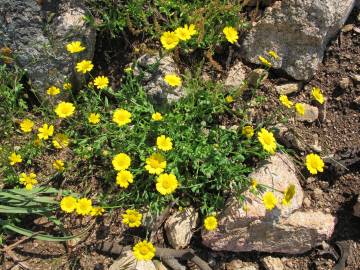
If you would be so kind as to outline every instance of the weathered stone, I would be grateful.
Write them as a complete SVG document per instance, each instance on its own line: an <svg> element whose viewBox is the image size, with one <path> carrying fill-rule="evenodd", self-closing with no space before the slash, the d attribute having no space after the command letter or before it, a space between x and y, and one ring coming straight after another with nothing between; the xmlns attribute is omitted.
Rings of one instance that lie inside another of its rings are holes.
<svg viewBox="0 0 360 270"><path fill-rule="evenodd" d="M356 74L352 75L351 79L352 77L352 79L355 83L359 83L360 81L360 75L359 74Z"/></svg>
<svg viewBox="0 0 360 270"><path fill-rule="evenodd" d="M348 87L349 89L350 83L351 85L351 80L347 77L342 78L339 82L339 85L341 89L346 90Z"/></svg>
<svg viewBox="0 0 360 270"><path fill-rule="evenodd" d="M303 205L307 208L309 208L311 206L311 202L309 198L305 197L307 198L304 198Z"/></svg>
<svg viewBox="0 0 360 270"><path fill-rule="evenodd" d="M282 94L286 95L300 91L301 85L300 83L288 83L286 84L280 85L275 87L276 90L278 94Z"/></svg>
<svg viewBox="0 0 360 270"><path fill-rule="evenodd" d="M301 151L305 151L306 146L305 145L300 139L298 135L292 129L288 129L285 125L281 124L277 124L274 128L274 133L279 142L290 148L294 148Z"/></svg>
<svg viewBox="0 0 360 270"><path fill-rule="evenodd" d="M319 114L319 110L318 108L307 104L303 104L305 110L304 115L296 114L296 120L304 122L305 121L311 123L318 119Z"/></svg>
<svg viewBox="0 0 360 270"><path fill-rule="evenodd" d="M353 208L353 215L359 217L360 217L360 194L357 199L357 201Z"/></svg>
<svg viewBox="0 0 360 270"><path fill-rule="evenodd" d="M237 87L242 85L246 75L246 69L242 62L238 62L238 63L231 67L228 74L227 78L225 80L224 85L227 86L233 87Z"/></svg>
<svg viewBox="0 0 360 270"><path fill-rule="evenodd" d="M314 74L322 60L327 43L337 34L348 17L354 5L355 0L285 0L275 2L272 6L266 9L264 17L257 23L244 40L242 44L244 58L253 63L260 63L258 56L265 55L266 51L272 50L276 51L281 58L277 61L272 61L274 68L282 69L288 74L297 80L309 80Z"/></svg>
<svg viewBox="0 0 360 270"><path fill-rule="evenodd" d="M161 57L157 55L153 55L153 56L145 54L138 59L134 71L135 75L143 74L144 87L148 94L153 100L155 103L160 104L172 103L178 101L181 97L185 96L184 89L180 86L175 88L168 85L164 80L164 76L168 74L180 74L176 64L173 59L169 56Z"/></svg>
<svg viewBox="0 0 360 270"><path fill-rule="evenodd" d="M270 270L284 270L284 266L280 258L270 257L272 256L268 256L261 259L261 260L265 268L265 269Z"/></svg>
<svg viewBox="0 0 360 270"><path fill-rule="evenodd" d="M81 79L79 75L74 72L74 63L73 58L91 60L93 56L95 45L95 30L88 26L83 19L85 12L85 8L82 1L67 1L63 0L45 1L41 6L37 0L2 0L0 3L0 47L5 46L10 47L14 52L18 64L27 71L32 88L38 93L40 98L48 96L45 93L48 87L52 85L60 87L64 81L71 81L75 87L80 85ZM81 41L86 46L86 50L75 56L69 55L65 48L65 44L72 41ZM64 97L60 95L56 97Z"/></svg>
<svg viewBox="0 0 360 270"><path fill-rule="evenodd" d="M156 268L156 270L168 270L168 268L164 266L164 265L161 261L155 260L153 262Z"/></svg>
<svg viewBox="0 0 360 270"><path fill-rule="evenodd" d="M256 69L251 72L250 73L247 78L248 85L252 87L257 87L257 86L262 84L262 82L266 80L268 77L268 71L258 68L260 69Z"/></svg>
<svg viewBox="0 0 360 270"><path fill-rule="evenodd" d="M195 229L198 218L198 214L195 209L191 207L192 208L187 208L182 211L178 211L171 215L167 220L165 224L165 229L167 238L171 246L176 249L180 249L184 248L189 245L193 234L192 230Z"/></svg>
<svg viewBox="0 0 360 270"><path fill-rule="evenodd" d="M232 260L232 261L226 264L226 270L258 270L259 268L257 264L248 262L244 262L240 260L236 259L237 260Z"/></svg>
<svg viewBox="0 0 360 270"><path fill-rule="evenodd" d="M331 215L320 212L304 211L300 211L303 199L303 192L295 172L295 166L289 157L284 154L277 154L272 156L249 177L257 180L259 186L266 186L272 189L278 201L277 207L270 211L266 211L261 198L248 191L244 193L246 208L235 199L229 200L225 209L219 216L218 230L209 232L204 230L202 233L203 244L213 249L218 251L222 250L240 252L256 250L262 252L274 252L294 254L304 253L324 240L329 238L334 230L336 219ZM295 184L296 194L288 206L281 205L281 201L284 195L278 191L284 191L291 184Z"/></svg>
<svg viewBox="0 0 360 270"><path fill-rule="evenodd" d="M157 270L153 262L151 261L138 261L134 256L132 251L128 249L128 251L123 252L118 259L114 261L112 265L109 268L109 270Z"/></svg>
<svg viewBox="0 0 360 270"><path fill-rule="evenodd" d="M344 25L341 30L342 32L346 33L352 31L354 29L354 25L352 24L346 24L348 25Z"/></svg>

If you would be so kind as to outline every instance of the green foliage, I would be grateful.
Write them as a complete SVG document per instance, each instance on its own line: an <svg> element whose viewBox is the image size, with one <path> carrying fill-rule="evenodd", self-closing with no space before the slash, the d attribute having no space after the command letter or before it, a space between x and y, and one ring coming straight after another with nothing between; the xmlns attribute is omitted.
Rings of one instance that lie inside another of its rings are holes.
<svg viewBox="0 0 360 270"><path fill-rule="evenodd" d="M132 34L146 34L152 38L158 40L164 31L171 31L186 24L194 24L198 31L198 35L190 46L207 49L212 48L225 39L222 34L222 29L226 26L230 25L240 29L248 28L248 23L241 17L242 1L234 0L196 0L192 1L184 0L157 0L153 1L145 0L121 1L102 0L86 0L90 10L86 17L87 21L97 27L98 29L110 32L112 36L118 36L126 27Z"/></svg>

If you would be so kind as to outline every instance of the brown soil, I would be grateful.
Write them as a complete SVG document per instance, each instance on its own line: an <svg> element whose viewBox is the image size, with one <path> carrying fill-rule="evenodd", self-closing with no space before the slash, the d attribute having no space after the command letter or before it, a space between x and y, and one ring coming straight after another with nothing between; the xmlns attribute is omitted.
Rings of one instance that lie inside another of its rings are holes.
<svg viewBox="0 0 360 270"><path fill-rule="evenodd" d="M337 39L332 41L325 54L324 61L316 75L305 87L301 92L292 96L293 100L308 102L310 96L308 91L313 86L318 86L323 90L327 98L326 105L326 117L311 124L305 124L297 122L294 126L308 144L313 144L313 134L317 134L322 148L322 155L334 153L338 150L347 147L360 149L360 105L354 101L360 96L360 83L352 79L353 75L360 74L360 34L353 30L345 33L341 33ZM96 252L94 246L98 241L107 240L115 240L127 244L131 244L133 231L123 231L117 211L107 213L104 217L97 219L96 225L89 231L89 235L77 243L73 242L66 246L62 244L37 241L28 241L17 246L14 250L15 256L34 270L41 269L57 270L64 269L107 269L114 258ZM356 167L341 177L333 175L320 175L314 178L309 178L305 175L301 183L309 202L304 208L321 210L336 215L338 220L335 232L328 244L333 245L336 241L345 240L351 247L346 270L353 270L360 269L360 219L352 216L352 208L360 191L360 170ZM245 253L213 252L201 246L199 236L195 235L192 244L205 259L209 261L214 269L232 269L228 263L236 259L246 262L259 264L260 269L264 269L260 262L261 258L270 255L256 252ZM319 249L315 249L305 254L296 256L289 256L281 254L271 255L282 259L286 270L305 270L309 269L327 270L332 268L335 263L334 258L329 255L319 255ZM123 55L134 50L127 45L119 42L111 45L99 44L97 53L108 47L95 62L101 66L104 73L111 74L116 82L124 66ZM277 97L272 86L288 80L274 75L266 82L263 90L267 91L270 100L260 109L262 113L271 114L273 105L278 104ZM13 269L13 260L6 255L1 269ZM360 10L355 10L347 23L360 27L360 22L355 20ZM350 81L346 87L340 87L340 81L347 77ZM7 239L9 245L20 238ZM295 152L300 160L303 153ZM87 222L83 220L84 224L77 224L79 229ZM108 39L102 42L109 44Z"/></svg>

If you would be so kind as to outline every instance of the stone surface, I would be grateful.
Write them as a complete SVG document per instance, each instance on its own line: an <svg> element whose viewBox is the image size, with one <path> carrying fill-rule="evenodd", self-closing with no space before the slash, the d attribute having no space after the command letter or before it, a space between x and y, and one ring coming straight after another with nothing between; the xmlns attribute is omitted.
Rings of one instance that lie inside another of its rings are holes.
<svg viewBox="0 0 360 270"><path fill-rule="evenodd" d="M248 85L252 87L255 87L262 84L262 82L266 80L268 77L268 71L258 68L260 69L256 69L250 72L247 78Z"/></svg>
<svg viewBox="0 0 360 270"><path fill-rule="evenodd" d="M359 217L360 217L360 195L359 195L356 203L353 208L353 215Z"/></svg>
<svg viewBox="0 0 360 270"><path fill-rule="evenodd" d="M351 85L351 80L347 77L342 78L339 82L339 85L341 89L346 90L348 87L349 89L350 83Z"/></svg>
<svg viewBox="0 0 360 270"><path fill-rule="evenodd" d="M337 34L348 17L356 0L284 0L282 1L277 1L270 7L266 9L264 17L256 24L244 40L242 44L242 48L243 57L248 61L259 64L258 55L265 55L268 50L275 50L281 58L279 61L273 61L273 67L284 71L297 80L308 80L313 76L322 60L327 43Z"/></svg>
<svg viewBox="0 0 360 270"><path fill-rule="evenodd" d="M135 257L133 256L133 252L130 250L122 253L118 259L114 261L112 265L109 268L109 270L157 270L153 262L151 261L137 261Z"/></svg>
<svg viewBox="0 0 360 270"><path fill-rule="evenodd" d="M228 74L227 78L225 80L224 85L227 86L234 87L238 87L242 85L246 75L246 68L243 64L242 62L238 62L238 63L232 66L229 71Z"/></svg>
<svg viewBox="0 0 360 270"><path fill-rule="evenodd" d="M280 258L270 257L272 256L268 256L261 259L261 260L266 270L284 270L284 266Z"/></svg>
<svg viewBox="0 0 360 270"><path fill-rule="evenodd" d="M297 135L294 130L287 128L285 125L281 124L277 124L274 128L274 133L277 140L281 143L290 148L293 148L301 151L305 151L306 147L306 146Z"/></svg>
<svg viewBox="0 0 360 270"><path fill-rule="evenodd" d="M162 262L157 260L153 260L153 262L156 268L156 270L168 270L168 269Z"/></svg>
<svg viewBox="0 0 360 270"><path fill-rule="evenodd" d="M164 76L167 74L175 74L179 75L180 73L175 62L174 61L171 56L166 56L161 58L160 56L156 55L151 56L151 55L146 54L141 56L138 60L134 70L134 74L138 75L142 74L143 76L144 87L148 94L153 100L155 103L160 104L172 103L178 101L180 98L185 96L184 89L180 86L175 88L168 85L164 80Z"/></svg>
<svg viewBox="0 0 360 270"><path fill-rule="evenodd" d="M11 48L16 56L16 60L19 65L26 70L30 80L31 86L39 95L40 98L46 96L45 92L49 86L54 85L60 87L64 81L68 80L78 87L80 83L80 76L74 73L72 57L66 51L65 46L68 42L77 40L81 41L86 46L86 50L78 55L79 59L92 59L94 51L96 34L95 30L86 25L83 19L85 12L85 8L82 1L69 1L63 0L45 1L40 5L40 1L32 0L2 0L0 3L0 47L6 46Z"/></svg>
<svg viewBox="0 0 360 270"><path fill-rule="evenodd" d="M353 76L352 74L352 79L355 83L359 83L360 81L360 75L358 74L354 74Z"/></svg>
<svg viewBox="0 0 360 270"><path fill-rule="evenodd" d="M329 239L333 232L336 222L336 218L329 214L325 214L321 212L305 211L300 210L303 200L303 192L295 172L295 166L289 157L284 154L276 154L272 156L251 174L249 178L256 179L259 184L274 188L274 193L279 202L275 208L271 211L266 211L263 205L261 198L248 191L244 193L247 208L245 212L243 205L233 198L227 202L227 206L222 213L219 214L219 226L217 230L209 232L205 231L202 232L203 244L215 250L219 251L223 250L237 252L253 251L268 252L275 252L293 254L298 254L306 252L324 240ZM296 189L296 193L289 206L280 205L283 195L280 191L284 191L289 184L294 184Z"/></svg>
<svg viewBox="0 0 360 270"><path fill-rule="evenodd" d="M167 238L171 246L176 249L180 249L184 248L189 245L193 234L192 230L195 229L197 222L198 218L198 214L194 208L187 208L182 211L178 211L174 213L169 217L165 223L165 230Z"/></svg>
<svg viewBox="0 0 360 270"><path fill-rule="evenodd" d="M282 94L286 95L300 91L301 85L300 83L288 83L286 84L280 85L275 88L278 94Z"/></svg>
<svg viewBox="0 0 360 270"><path fill-rule="evenodd" d="M317 120L319 116L319 110L317 107L309 105L310 104L303 104L304 106L305 111L304 115L296 114L296 120L300 121L305 122L305 121L311 123Z"/></svg>
<svg viewBox="0 0 360 270"><path fill-rule="evenodd" d="M259 268L257 264L248 262L244 262L238 259L235 259L228 263L226 263L226 270L258 270Z"/></svg>

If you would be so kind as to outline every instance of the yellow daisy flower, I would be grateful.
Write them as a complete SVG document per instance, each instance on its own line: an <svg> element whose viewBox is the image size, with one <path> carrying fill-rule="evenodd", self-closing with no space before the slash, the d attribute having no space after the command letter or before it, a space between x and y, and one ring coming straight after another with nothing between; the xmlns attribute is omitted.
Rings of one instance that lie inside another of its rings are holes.
<svg viewBox="0 0 360 270"><path fill-rule="evenodd" d="M272 192L269 191L264 193L262 198L263 202L264 205L267 210L271 210L276 206L277 202L277 200L273 192Z"/></svg>
<svg viewBox="0 0 360 270"><path fill-rule="evenodd" d="M91 124L96 124L100 122L100 114L98 113L91 113L88 117L88 122Z"/></svg>
<svg viewBox="0 0 360 270"><path fill-rule="evenodd" d="M53 136L54 128L54 126L52 125L49 126L48 124L43 124L43 126L39 128L38 129L39 133L37 135L40 140L46 140L50 137Z"/></svg>
<svg viewBox="0 0 360 270"><path fill-rule="evenodd" d="M273 50L269 50L268 53L273 59L278 60L280 59L279 55L274 51Z"/></svg>
<svg viewBox="0 0 360 270"><path fill-rule="evenodd" d="M293 106L293 102L290 101L286 95L280 95L279 100L285 107L290 108Z"/></svg>
<svg viewBox="0 0 360 270"><path fill-rule="evenodd" d="M153 154L149 157L146 160L146 164L145 169L151 174L156 174L158 175L162 173L166 167L167 162L166 161L164 157L159 153L154 153L156 154Z"/></svg>
<svg viewBox="0 0 360 270"><path fill-rule="evenodd" d="M21 130L25 133L27 133L31 132L34 125L34 122L29 119L24 119L20 124L20 126Z"/></svg>
<svg viewBox="0 0 360 270"><path fill-rule="evenodd" d="M311 174L316 174L319 172L323 172L324 165L325 165L323 161L319 155L311 153L306 156L306 160L305 163L307 168Z"/></svg>
<svg viewBox="0 0 360 270"><path fill-rule="evenodd" d="M272 132L267 131L265 128L262 128L260 132L258 134L258 139L259 141L262 145L264 150L270 153L270 154L274 154L276 149L276 141Z"/></svg>
<svg viewBox="0 0 360 270"><path fill-rule="evenodd" d="M60 203L60 206L61 210L67 213L71 213L76 209L77 205L77 199L72 196L65 196L67 197L63 197Z"/></svg>
<svg viewBox="0 0 360 270"><path fill-rule="evenodd" d="M94 66L91 61L87 60L82 60L82 61L76 64L76 70L77 72L85 74L85 73L90 72L93 68Z"/></svg>
<svg viewBox="0 0 360 270"><path fill-rule="evenodd" d="M325 100L323 95L320 89L321 88L315 87L313 87L312 90L312 92L311 92L314 99L320 103L321 104L323 104Z"/></svg>
<svg viewBox="0 0 360 270"><path fill-rule="evenodd" d="M305 113L305 108L303 104L301 103L296 103L295 105L295 109L298 114L303 116Z"/></svg>
<svg viewBox="0 0 360 270"><path fill-rule="evenodd" d="M97 76L94 80L94 84L97 88L101 90L102 89L103 89L107 88L109 83L109 79L107 77L103 76Z"/></svg>
<svg viewBox="0 0 360 270"><path fill-rule="evenodd" d="M167 84L173 87L177 87L181 85L182 82L180 77L175 74L167 74L166 76L165 74L164 80Z"/></svg>
<svg viewBox="0 0 360 270"><path fill-rule="evenodd" d="M238 38L238 34L237 30L234 27L228 26L223 29L223 32L226 38L229 42L233 44L237 42Z"/></svg>
<svg viewBox="0 0 360 270"><path fill-rule="evenodd" d="M68 102L60 102L57 106L55 110L55 112L58 116L58 117L62 118L66 118L72 115L73 115L74 111L75 111L75 107L72 103Z"/></svg>
<svg viewBox="0 0 360 270"><path fill-rule="evenodd" d="M80 41L73 41L75 42L68 43L66 46L67 51L72 54L80 52L86 49L84 48L86 47L83 47Z"/></svg>
<svg viewBox="0 0 360 270"><path fill-rule="evenodd" d="M216 230L218 225L218 222L215 216L209 216L204 219L204 226L206 230L211 231Z"/></svg>
<svg viewBox="0 0 360 270"><path fill-rule="evenodd" d="M129 183L133 183L133 175L130 171L124 170L122 170L118 172L116 178L116 184L123 188L128 188L129 184Z"/></svg>
<svg viewBox="0 0 360 270"><path fill-rule="evenodd" d="M165 174L160 174L157 178L156 188L159 193L163 195L167 195L173 193L176 189L178 186L178 182L175 175L170 173L171 174L163 173Z"/></svg>
<svg viewBox="0 0 360 270"><path fill-rule="evenodd" d="M285 190L284 194L284 198L282 200L282 204L286 206L287 205L289 205L291 201L295 194L295 186L296 185L292 184Z"/></svg>
<svg viewBox="0 0 360 270"><path fill-rule="evenodd" d="M263 56L259 56L258 58L262 64L266 66L267 67L271 67L272 66L271 62L270 62L265 58Z"/></svg>
<svg viewBox="0 0 360 270"><path fill-rule="evenodd" d="M253 137L254 133L254 128L252 126L248 125L247 125L243 127L242 131L242 135L244 135L249 139L251 139Z"/></svg>
<svg viewBox="0 0 360 270"><path fill-rule="evenodd" d="M178 45L179 41L179 39L175 32L170 32L168 31L163 33L160 39L162 45L166 50L170 50L174 48Z"/></svg>
<svg viewBox="0 0 360 270"><path fill-rule="evenodd" d="M155 255L156 250L154 246L149 242L145 240L144 241L137 243L133 248L133 254L136 259L140 261L144 260L145 261L150 261Z"/></svg>
<svg viewBox="0 0 360 270"><path fill-rule="evenodd" d="M58 87L52 86L48 88L47 93L49 95L54 96L60 94L60 89Z"/></svg>
<svg viewBox="0 0 360 270"><path fill-rule="evenodd" d="M72 86L72 84L70 83L64 83L63 85L63 89L66 90L71 90Z"/></svg>
<svg viewBox="0 0 360 270"><path fill-rule="evenodd" d="M22 183L25 187L25 189L30 190L32 189L33 185L37 184L39 182L36 179L36 174L31 172L28 176L26 173L21 173L19 178L21 185Z"/></svg>
<svg viewBox="0 0 360 270"><path fill-rule="evenodd" d="M90 214L92 216L101 216L105 211L105 209L101 207L92 207Z"/></svg>
<svg viewBox="0 0 360 270"><path fill-rule="evenodd" d="M162 136L158 136L156 142L157 146L160 150L167 151L171 150L173 147L171 140L171 138L164 136L166 135L160 135Z"/></svg>
<svg viewBox="0 0 360 270"><path fill-rule="evenodd" d="M61 160L55 160L52 165L53 165L53 167L56 171L61 172L64 170L64 162Z"/></svg>
<svg viewBox="0 0 360 270"><path fill-rule="evenodd" d="M138 227L141 225L142 215L142 214L135 210L129 209L128 210L127 208L126 213L122 214L122 223L127 225L131 228Z"/></svg>
<svg viewBox="0 0 360 270"><path fill-rule="evenodd" d="M116 109L113 114L113 117L112 121L119 125L117 126L122 126L131 122L131 113L126 110L122 109Z"/></svg>
<svg viewBox="0 0 360 270"><path fill-rule="evenodd" d="M82 198L78 200L76 204L76 210L77 214L82 215L86 215L90 214L90 213L92 209L92 201L90 199L84 198Z"/></svg>
<svg viewBox="0 0 360 270"><path fill-rule="evenodd" d="M123 153L119 153L114 157L112 161L112 166L113 164L114 169L118 171L125 170L129 167L131 163L131 159L127 154Z"/></svg>
<svg viewBox="0 0 360 270"><path fill-rule="evenodd" d="M162 117L161 113L157 112L155 113L153 113L152 116L152 120L155 121L162 121L163 119L163 115Z"/></svg>
<svg viewBox="0 0 360 270"><path fill-rule="evenodd" d="M226 96L225 100L227 103L231 103L234 102L234 98L230 95Z"/></svg>
<svg viewBox="0 0 360 270"><path fill-rule="evenodd" d="M10 165L15 165L16 163L20 163L22 162L22 158L20 154L16 154L14 151L9 157Z"/></svg>

